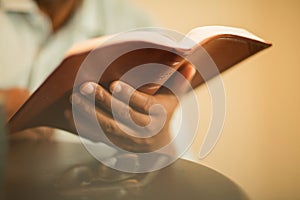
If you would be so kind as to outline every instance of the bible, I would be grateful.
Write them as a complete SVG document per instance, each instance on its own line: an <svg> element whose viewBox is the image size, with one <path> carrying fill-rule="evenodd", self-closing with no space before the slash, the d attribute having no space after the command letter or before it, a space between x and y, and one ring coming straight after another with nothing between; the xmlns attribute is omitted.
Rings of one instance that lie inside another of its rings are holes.
<svg viewBox="0 0 300 200"><path fill-rule="evenodd" d="M126 37L119 36L106 36L89 40L75 45L67 52L65 58L61 63L8 121L7 126L10 133L18 132L27 129L42 126L46 126L65 130L76 134L76 130L72 129L64 115L64 110L72 108L69 98L73 90L77 88L83 83L89 81L96 82L107 88L112 81L119 80L124 74L138 66L150 63L158 63L168 66L169 70L156 69L154 65L151 73L147 72L138 76L133 76L129 78L128 84L132 85L146 78L149 83L137 88L141 91L149 94L154 95L165 82L173 75L173 71L177 70L183 65L188 62L192 62L193 65L203 69L206 73L205 79L198 72L190 84L195 88L216 75L216 72L211 72L205 64L205 59L211 58L220 73L228 69L243 60L271 46L271 44L243 29L220 26L208 26L193 29L184 37L179 39L174 35L170 35L159 31L155 31L150 33L146 31L138 31L134 34L127 34ZM99 77L99 69L101 72L101 77ZM80 78L76 81L80 73ZM206 54L209 56L202 56Z"/></svg>

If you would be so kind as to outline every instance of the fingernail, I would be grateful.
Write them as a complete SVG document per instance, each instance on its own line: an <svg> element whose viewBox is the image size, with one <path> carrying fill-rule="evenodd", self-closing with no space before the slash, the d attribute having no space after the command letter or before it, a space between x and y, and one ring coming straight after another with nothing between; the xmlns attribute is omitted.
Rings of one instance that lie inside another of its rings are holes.
<svg viewBox="0 0 300 200"><path fill-rule="evenodd" d="M117 93L121 92L122 88L120 83L116 83L113 88L113 91L111 92L116 92Z"/></svg>
<svg viewBox="0 0 300 200"><path fill-rule="evenodd" d="M93 94L95 89L93 84L89 83L85 83L87 84L82 85L80 89L80 92L85 95L88 95Z"/></svg>
<svg viewBox="0 0 300 200"><path fill-rule="evenodd" d="M76 95L73 94L71 97L71 103L75 105L80 104L80 98Z"/></svg>

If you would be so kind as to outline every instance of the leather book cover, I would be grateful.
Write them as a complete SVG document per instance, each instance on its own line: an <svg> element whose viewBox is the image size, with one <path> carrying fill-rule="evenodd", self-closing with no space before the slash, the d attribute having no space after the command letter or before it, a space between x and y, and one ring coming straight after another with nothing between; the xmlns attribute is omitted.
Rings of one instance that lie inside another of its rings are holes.
<svg viewBox="0 0 300 200"><path fill-rule="evenodd" d="M187 49L144 41L136 40L118 42L110 45L103 45L93 50L91 49L80 50L69 54L53 72L48 77L43 83L31 96L17 112L12 116L7 125L10 133L21 131L30 128L41 126L46 126L66 130L76 134L76 130L73 131L64 115L64 111L72 108L69 99L74 87L77 88L83 83L89 81L97 82L107 88L112 81L118 80L127 72L137 66L149 63L159 63L168 66L174 70L166 71L153 70L153 73L134 77L131 77L131 84L138 82L145 77L154 82L159 80L160 84L148 84L138 89L144 92L154 95L163 83L169 79L172 75L171 71L176 70L184 63L188 61L183 58L187 55L193 60L193 64L201 64L204 60L195 52L204 48L216 65L219 71L222 72L249 57L264 49L268 48L272 44L254 39L232 34L216 34L199 42L195 47ZM120 56L111 63L107 63L110 56L121 50L130 47L136 49ZM192 82L192 86L196 87L205 82L198 72ZM79 71L83 64L87 65L79 80L74 84ZM100 79L95 71L105 67L105 69ZM89 63L85 63L91 52L95 56ZM217 74L208 72L209 79ZM137 48L141 46L145 48Z"/></svg>

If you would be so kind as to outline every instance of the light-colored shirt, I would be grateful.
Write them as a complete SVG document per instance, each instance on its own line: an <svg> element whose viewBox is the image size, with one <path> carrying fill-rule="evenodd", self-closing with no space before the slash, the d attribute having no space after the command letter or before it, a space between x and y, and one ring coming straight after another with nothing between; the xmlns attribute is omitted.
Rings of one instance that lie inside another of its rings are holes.
<svg viewBox="0 0 300 200"><path fill-rule="evenodd" d="M129 4L124 0L84 0L80 8L70 20L59 30L54 34L52 33L50 20L46 15L41 12L36 4L33 0L0 0L0 71L1 75L0 82L0 89L15 87L27 88L32 92L40 85L62 60L67 50L75 43L86 40L93 37L112 34L131 29L149 26L153 24L152 20L140 10ZM62 131L57 131L55 136L56 140L65 141L78 141L77 137ZM178 113L172 120L173 124L171 128L174 133L178 130L177 123L178 125ZM104 145L103 151L110 155L114 150ZM190 126L182 124L184 130L188 130Z"/></svg>
<svg viewBox="0 0 300 200"><path fill-rule="evenodd" d="M84 0L80 8L65 26L64 26L54 34L52 32L50 19L40 11L36 3L32 0L0 0L0 71L1 75L0 84L0 88L17 87L27 88L33 92L46 78L62 60L66 52L73 44L93 37L111 34L135 28L149 26L152 24L150 18L142 12L123 0Z"/></svg>
<svg viewBox="0 0 300 200"><path fill-rule="evenodd" d="M59 64L63 59L65 54L70 48L75 43L95 37L112 34L136 28L146 27L153 24L152 19L143 12L124 0L83 0L81 7L75 13L69 21L63 27L53 34L49 17L42 13L34 0L0 0L0 71L1 75L0 82L0 89L4 89L14 87L27 88L33 93L38 87ZM61 141L78 141L77 137L71 135L63 131L56 131L54 138Z"/></svg>

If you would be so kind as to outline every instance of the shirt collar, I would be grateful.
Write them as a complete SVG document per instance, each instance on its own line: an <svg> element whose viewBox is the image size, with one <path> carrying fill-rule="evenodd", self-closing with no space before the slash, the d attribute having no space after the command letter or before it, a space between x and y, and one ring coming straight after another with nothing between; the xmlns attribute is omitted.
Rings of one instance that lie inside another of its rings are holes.
<svg viewBox="0 0 300 200"><path fill-rule="evenodd" d="M82 4L78 11L75 14L75 15L71 21L71 24L73 20L76 25L77 23L76 27L77 31L86 34L91 37L99 36L99 35L103 34L103 23L104 17L102 13L99 13L99 8L94 5L92 0L83 0ZM38 6L35 1L31 0L0 0L0 8L3 9L8 12L27 13L35 13L39 10Z"/></svg>
<svg viewBox="0 0 300 200"><path fill-rule="evenodd" d="M32 0L0 0L0 5L5 11L12 12L30 13L37 10L38 8L37 4Z"/></svg>
<svg viewBox="0 0 300 200"><path fill-rule="evenodd" d="M103 21L105 17L101 9L99 11L99 7L95 6L91 0L85 0L81 3L83 3L78 11L74 17L74 21L78 22L77 23L77 31L81 32L85 34L90 37L96 37L103 34L103 25L104 25Z"/></svg>

